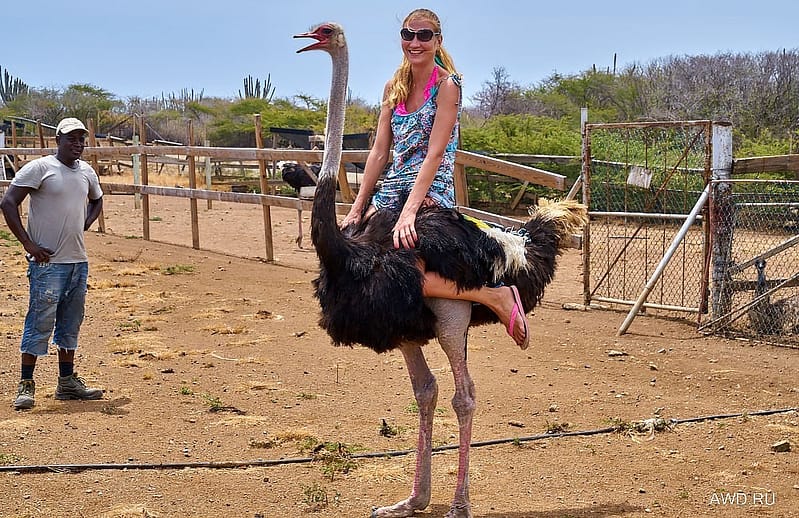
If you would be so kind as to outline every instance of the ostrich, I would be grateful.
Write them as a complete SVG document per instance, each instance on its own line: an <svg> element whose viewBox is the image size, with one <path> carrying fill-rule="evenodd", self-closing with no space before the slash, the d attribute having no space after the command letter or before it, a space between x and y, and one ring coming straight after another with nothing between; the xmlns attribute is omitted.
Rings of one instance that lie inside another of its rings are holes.
<svg viewBox="0 0 799 518"><path fill-rule="evenodd" d="M749 308L748 313L749 319L752 327L759 335L772 334L776 331L776 315L775 309L770 300L770 295L767 295ZM755 299L765 294L768 290L768 286L765 273L766 261L763 259L757 259L754 264L757 272L757 279L753 296Z"/></svg>
<svg viewBox="0 0 799 518"><path fill-rule="evenodd" d="M475 389L466 364L466 339L469 325L498 321L498 317L486 307L463 300L424 299L422 288L424 275L418 266L421 260L427 269L455 282L459 289L475 289L490 281L517 286L522 310L530 311L543 297L543 291L554 275L556 257L565 243L564 236L586 221L585 207L574 202L562 202L541 207L517 233L482 228L452 209L429 207L420 209L415 224L420 239L415 249L394 249L391 230L399 214L383 209L361 223L340 230L336 219L335 208L336 175L341 155L348 67L347 47L342 27L330 21L294 38L313 38L317 41L297 51L324 50L332 56L333 72L328 108L325 149L312 212L311 237L320 261L320 272L313 285L321 307L320 323L336 345L364 345L380 353L398 348L404 356L419 411L419 425L415 476L410 496L396 504L372 510L374 518L407 517L428 506L431 495L432 428L438 388L422 351L423 344L436 337L449 360L456 385L452 402L459 424L459 465L455 492L448 518L471 517L468 471Z"/></svg>
<svg viewBox="0 0 799 518"><path fill-rule="evenodd" d="M799 295L795 295L771 302L771 295L767 295L755 303L748 309L748 314L751 325L758 335L770 335L786 333L795 334L799 331ZM766 262L763 258L758 258L754 264L757 271L757 279L753 299L760 297L769 290L765 272Z"/></svg>

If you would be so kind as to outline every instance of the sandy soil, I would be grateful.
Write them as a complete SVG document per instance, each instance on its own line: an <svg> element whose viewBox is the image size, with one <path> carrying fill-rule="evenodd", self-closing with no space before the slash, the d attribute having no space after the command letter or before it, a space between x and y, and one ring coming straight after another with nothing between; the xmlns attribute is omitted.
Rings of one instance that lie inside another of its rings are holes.
<svg viewBox="0 0 799 518"><path fill-rule="evenodd" d="M0 334L0 399L0 468L0 516L7 517L203 517L368 516L371 508L404 499L409 491L415 455L358 459L358 455L413 449L417 424L412 394L401 354L377 355L363 348L334 348L316 323L318 307L310 289L317 263L313 251L297 248L297 212L273 209L277 263L265 264L261 208L200 202L200 250L191 249L188 200L152 200L150 243L141 239L141 216L131 196L107 196L105 218L109 234L87 234L91 260L90 290L77 367L89 384L106 389L104 400L88 402L62 402L53 400L57 363L54 354L38 362L36 406L30 412L11 409L19 374L18 347L28 296L21 249L16 242L0 239ZM561 259L558 275L531 321L533 338L530 350L521 353L498 325L475 328L470 333L470 366L479 393L473 440L499 443L472 449L471 494L475 516L486 518L694 516L799 516L799 416L795 411L756 416L757 411L799 407L799 351L699 335L689 321L640 316L623 338L614 336L625 311L566 311L562 305L581 301L580 252L573 249ZM425 350L440 382L440 395L434 433L435 447L457 444L457 423L450 405L452 378L444 356L433 342ZM457 455L447 449L433 457L433 500L422 516L444 516L454 489ZM729 414L733 416L684 422L658 432L609 431L651 418L684 419ZM793 450L777 454L770 446L788 439ZM44 466L40 471L13 469L8 466ZM590 433L567 436L546 434L559 431ZM93 470L63 466L95 464ZM394 435L380 433L384 421Z"/></svg>

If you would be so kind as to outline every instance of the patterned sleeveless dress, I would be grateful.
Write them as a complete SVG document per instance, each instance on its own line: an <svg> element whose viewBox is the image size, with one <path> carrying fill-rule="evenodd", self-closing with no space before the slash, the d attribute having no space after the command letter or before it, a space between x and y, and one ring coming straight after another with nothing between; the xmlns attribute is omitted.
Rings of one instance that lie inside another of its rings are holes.
<svg viewBox="0 0 799 518"><path fill-rule="evenodd" d="M413 112L407 112L404 103L399 104L392 113L391 126L393 135L394 159L380 190L372 197L372 204L378 209L386 208L400 210L412 189L417 175L428 152L430 136L435 118L436 110L438 67L435 67L425 89L425 101L420 108ZM455 206L455 197L453 176L458 139L460 112L460 105L457 118L445 150L444 155L427 195L436 205L446 208ZM451 77L460 89L460 77L453 73Z"/></svg>

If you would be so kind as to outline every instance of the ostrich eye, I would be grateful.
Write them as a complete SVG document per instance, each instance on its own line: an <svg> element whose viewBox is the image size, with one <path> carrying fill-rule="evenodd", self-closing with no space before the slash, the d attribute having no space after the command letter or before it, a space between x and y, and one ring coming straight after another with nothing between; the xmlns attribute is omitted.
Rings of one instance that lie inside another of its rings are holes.
<svg viewBox="0 0 799 518"><path fill-rule="evenodd" d="M333 34L333 29L329 28L330 27L326 27L321 29L321 33L326 36L329 36Z"/></svg>

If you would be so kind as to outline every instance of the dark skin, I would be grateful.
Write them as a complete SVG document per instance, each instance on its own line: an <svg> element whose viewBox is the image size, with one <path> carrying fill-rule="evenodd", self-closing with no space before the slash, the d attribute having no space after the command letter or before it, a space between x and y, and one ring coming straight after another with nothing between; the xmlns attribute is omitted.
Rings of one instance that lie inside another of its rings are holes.
<svg viewBox="0 0 799 518"><path fill-rule="evenodd" d="M0 203L0 207L10 230L23 246L25 250L37 263L48 263L53 250L40 246L31 239L22 223L19 208L24 200L35 189L9 185ZM56 157L62 163L73 168L85 149L87 133L81 130L75 130L69 133L57 136L56 141L58 147ZM93 222L98 218L103 206L102 198L88 201L86 219L84 225L84 231L88 230ZM75 350L69 351L58 348L59 362L66 362L73 363ZM35 365L37 356L30 354L22 353L22 365Z"/></svg>

